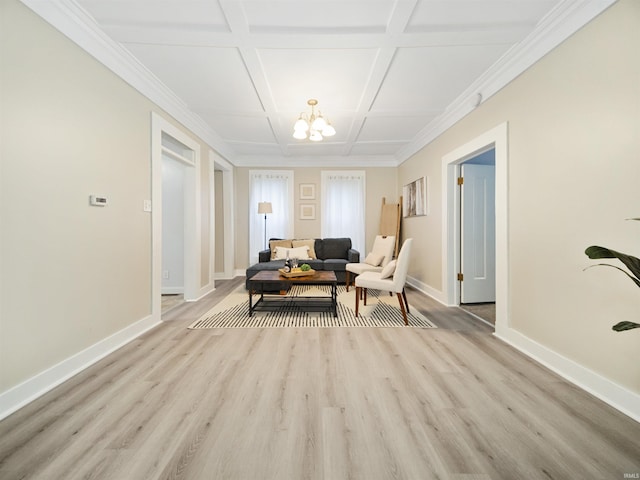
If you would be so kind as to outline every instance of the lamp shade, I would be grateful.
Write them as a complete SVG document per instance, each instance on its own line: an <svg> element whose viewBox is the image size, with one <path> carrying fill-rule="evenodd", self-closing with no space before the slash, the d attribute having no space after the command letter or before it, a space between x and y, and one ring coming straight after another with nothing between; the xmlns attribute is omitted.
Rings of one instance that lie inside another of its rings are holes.
<svg viewBox="0 0 640 480"><path fill-rule="evenodd" d="M317 131L312 129L310 132L309 139L313 141L321 141L323 137L322 137L321 133Z"/></svg>
<svg viewBox="0 0 640 480"><path fill-rule="evenodd" d="M333 126L329 123L322 129L322 135L326 137L335 135L336 132Z"/></svg>
<svg viewBox="0 0 640 480"><path fill-rule="evenodd" d="M307 136L306 132L302 130L294 130L293 137L293 138L300 139L305 139Z"/></svg>
<svg viewBox="0 0 640 480"><path fill-rule="evenodd" d="M258 213L261 214L268 214L272 213L272 206L271 202L259 202L258 205Z"/></svg>
<svg viewBox="0 0 640 480"><path fill-rule="evenodd" d="M305 132L309 130L309 126L306 120L304 120L301 116L296 122L294 125L294 130L299 131Z"/></svg>
<svg viewBox="0 0 640 480"><path fill-rule="evenodd" d="M320 113L313 121L311 127L313 129L317 131L319 131L323 130L326 126L326 122L322 115Z"/></svg>

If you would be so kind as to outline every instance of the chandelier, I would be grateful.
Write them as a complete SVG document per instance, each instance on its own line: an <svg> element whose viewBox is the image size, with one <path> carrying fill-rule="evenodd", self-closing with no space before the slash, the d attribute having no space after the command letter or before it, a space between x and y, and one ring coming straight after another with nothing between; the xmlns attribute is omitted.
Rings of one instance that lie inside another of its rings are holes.
<svg viewBox="0 0 640 480"><path fill-rule="evenodd" d="M319 102L315 99L310 99L306 102L311 108L311 114L308 115L303 112L295 123L293 137L300 140L308 138L312 141L320 141L325 137L329 137L335 135L336 132L334 128L330 123L326 121L319 111L316 117L315 107Z"/></svg>

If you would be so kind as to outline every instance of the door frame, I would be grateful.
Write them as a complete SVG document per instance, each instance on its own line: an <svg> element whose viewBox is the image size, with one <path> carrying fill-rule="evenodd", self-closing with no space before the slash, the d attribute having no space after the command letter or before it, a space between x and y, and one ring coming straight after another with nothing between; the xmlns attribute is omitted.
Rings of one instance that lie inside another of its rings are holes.
<svg viewBox="0 0 640 480"><path fill-rule="evenodd" d="M194 157L192 162L182 160L187 167L185 171L185 228L184 261L185 266L184 279L184 301L196 301L199 297L199 287L201 275L201 216L200 159L201 151L199 143L190 137L156 113L152 111L151 116L151 227L152 242L151 263L151 307L152 317L160 322L161 316L162 253L162 134L165 133L182 143L194 152Z"/></svg>
<svg viewBox="0 0 640 480"><path fill-rule="evenodd" d="M508 123L505 122L484 133L445 155L442 160L443 208L443 235L442 240L443 256L442 281L445 303L450 306L459 305L460 297L460 287L457 277L460 266L460 200L457 194L457 181L460 164L490 149L495 148L496 195L495 202L496 226L496 318L495 333L508 328L509 320L509 263L508 240Z"/></svg>
<svg viewBox="0 0 640 480"><path fill-rule="evenodd" d="M212 260L212 278L217 278L232 279L235 275L235 266L234 217L234 203L233 199L234 187L234 173L233 166L223 158L210 149L209 154L211 165L211 173L214 174L214 169L222 172L223 219L222 219L224 255L223 260L224 266L222 275L215 276L215 261ZM213 226L211 235L215 237L215 226L218 219L217 218L212 221ZM212 205L212 212L215 212L215 205ZM215 244L212 248L212 252L215 253Z"/></svg>

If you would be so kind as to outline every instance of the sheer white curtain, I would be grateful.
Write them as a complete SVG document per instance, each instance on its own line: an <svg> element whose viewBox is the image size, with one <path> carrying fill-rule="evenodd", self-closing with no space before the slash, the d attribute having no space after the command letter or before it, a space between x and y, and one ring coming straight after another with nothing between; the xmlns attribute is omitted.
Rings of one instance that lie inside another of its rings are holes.
<svg viewBox="0 0 640 480"><path fill-rule="evenodd" d="M353 248L363 253L365 246L365 171L322 171L322 202L321 233L323 238L338 237L351 237Z"/></svg>
<svg viewBox="0 0 640 480"><path fill-rule="evenodd" d="M264 214L258 214L258 202L271 202L273 213L267 214L266 227L266 240L272 237L287 238L293 237L293 171L275 171L253 170L248 173L250 177L249 200L249 253L250 265L258 262L258 251L265 249L265 223Z"/></svg>

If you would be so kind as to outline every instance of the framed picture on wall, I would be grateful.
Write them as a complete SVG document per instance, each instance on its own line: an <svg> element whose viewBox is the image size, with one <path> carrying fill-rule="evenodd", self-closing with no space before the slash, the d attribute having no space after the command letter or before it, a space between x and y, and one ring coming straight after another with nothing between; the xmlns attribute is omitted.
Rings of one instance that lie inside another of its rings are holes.
<svg viewBox="0 0 640 480"><path fill-rule="evenodd" d="M427 177L422 177L408 184L403 186L403 217L423 216L428 214L427 189L428 180Z"/></svg>
<svg viewBox="0 0 640 480"><path fill-rule="evenodd" d="M304 184L300 184L300 199L303 200L314 200L315 198L315 184L310 183L306 183Z"/></svg>
<svg viewBox="0 0 640 480"><path fill-rule="evenodd" d="M315 220L315 205L313 204L301 204L300 207L300 220Z"/></svg>

